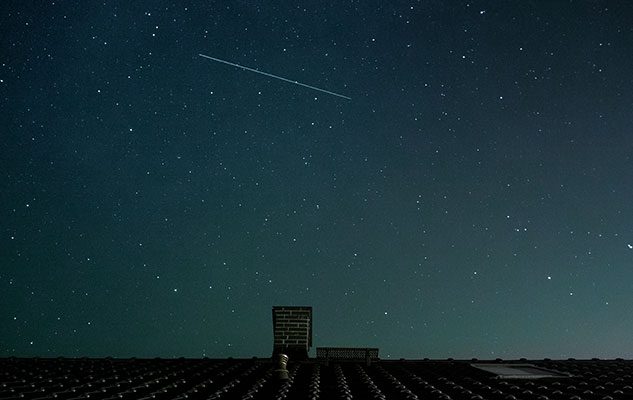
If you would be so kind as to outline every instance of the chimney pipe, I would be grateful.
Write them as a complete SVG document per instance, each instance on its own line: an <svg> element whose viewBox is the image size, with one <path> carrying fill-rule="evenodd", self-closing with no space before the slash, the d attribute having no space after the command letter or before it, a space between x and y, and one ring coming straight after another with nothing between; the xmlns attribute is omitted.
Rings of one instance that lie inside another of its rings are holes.
<svg viewBox="0 0 633 400"><path fill-rule="evenodd" d="M286 354L277 354L277 367L274 371L276 379L282 381L288 381L289 377L287 367L287 365L289 358Z"/></svg>

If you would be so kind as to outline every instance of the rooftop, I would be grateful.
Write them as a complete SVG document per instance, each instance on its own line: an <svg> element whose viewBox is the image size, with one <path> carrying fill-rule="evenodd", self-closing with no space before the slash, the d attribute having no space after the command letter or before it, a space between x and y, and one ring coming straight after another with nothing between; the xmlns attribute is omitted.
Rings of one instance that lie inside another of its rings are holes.
<svg viewBox="0 0 633 400"><path fill-rule="evenodd" d="M288 363L288 381L279 380L274 373L276 366L271 359L181 359L0 358L0 398L5 399L147 399L412 399L474 400L565 399L571 400L586 399L633 399L633 360L524 360L506 361L498 360L366 360L310 359Z"/></svg>

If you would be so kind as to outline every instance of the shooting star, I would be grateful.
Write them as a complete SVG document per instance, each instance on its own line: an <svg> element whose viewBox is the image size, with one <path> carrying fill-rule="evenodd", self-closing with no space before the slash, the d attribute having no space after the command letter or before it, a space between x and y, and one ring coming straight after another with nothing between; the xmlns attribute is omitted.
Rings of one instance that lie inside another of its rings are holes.
<svg viewBox="0 0 633 400"><path fill-rule="evenodd" d="M234 63L202 54L197 54L201 57L232 66L245 70L253 72L277 79L293 84L309 88L318 91L349 100L352 98L330 91L306 84L293 80L262 71L244 66Z"/></svg>

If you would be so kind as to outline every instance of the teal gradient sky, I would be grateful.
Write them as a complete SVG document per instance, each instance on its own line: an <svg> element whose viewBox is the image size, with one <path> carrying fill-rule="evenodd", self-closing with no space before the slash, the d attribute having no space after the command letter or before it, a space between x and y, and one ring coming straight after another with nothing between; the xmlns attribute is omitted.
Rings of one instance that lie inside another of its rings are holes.
<svg viewBox="0 0 633 400"><path fill-rule="evenodd" d="M341 2L335 6L316 1L299 2L287 8L269 2L244 0L199 2L123 1L2 2L0 17L0 150L0 356L233 357L268 356L272 350L272 305L313 305L315 346L379 346L382 358L633 357L633 130L633 3L598 1L449 1ZM201 53L347 96L350 101L199 57Z"/></svg>

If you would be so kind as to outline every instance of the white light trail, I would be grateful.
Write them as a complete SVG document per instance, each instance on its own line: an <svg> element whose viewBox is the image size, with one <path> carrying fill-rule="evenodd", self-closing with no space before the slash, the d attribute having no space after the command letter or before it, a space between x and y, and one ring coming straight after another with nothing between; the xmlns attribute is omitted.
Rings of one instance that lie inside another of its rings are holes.
<svg viewBox="0 0 633 400"><path fill-rule="evenodd" d="M253 72L277 79L293 84L309 88L318 91L349 100L352 98L330 91L306 84L269 73L227 61L202 54L197 54L201 57L205 58L239 68L245 70Z"/></svg>

